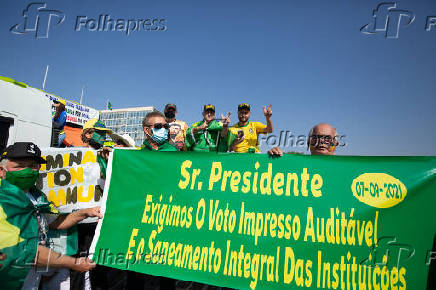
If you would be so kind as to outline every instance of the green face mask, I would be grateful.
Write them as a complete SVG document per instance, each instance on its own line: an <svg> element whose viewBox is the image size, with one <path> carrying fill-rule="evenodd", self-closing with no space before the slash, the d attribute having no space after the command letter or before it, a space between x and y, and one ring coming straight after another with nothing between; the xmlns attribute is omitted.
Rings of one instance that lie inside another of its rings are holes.
<svg viewBox="0 0 436 290"><path fill-rule="evenodd" d="M39 176L39 171L28 168L25 168L25 169L17 171L7 171L6 173L6 177L5 179L10 183L18 187L23 190L28 189L35 185L35 183L37 180Z"/></svg>
<svg viewBox="0 0 436 290"><path fill-rule="evenodd" d="M96 132L94 132L92 136L92 140L93 140L98 143L98 144L103 145L105 140L105 136L100 134Z"/></svg>

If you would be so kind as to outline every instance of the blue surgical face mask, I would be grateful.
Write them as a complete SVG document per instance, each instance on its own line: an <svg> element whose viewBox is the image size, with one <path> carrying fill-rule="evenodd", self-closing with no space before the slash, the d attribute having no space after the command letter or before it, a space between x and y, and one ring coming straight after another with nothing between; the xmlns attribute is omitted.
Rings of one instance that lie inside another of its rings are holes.
<svg viewBox="0 0 436 290"><path fill-rule="evenodd" d="M157 129L153 128L152 131L153 133L152 138L156 143L161 144L165 142L168 138L168 130L164 128Z"/></svg>

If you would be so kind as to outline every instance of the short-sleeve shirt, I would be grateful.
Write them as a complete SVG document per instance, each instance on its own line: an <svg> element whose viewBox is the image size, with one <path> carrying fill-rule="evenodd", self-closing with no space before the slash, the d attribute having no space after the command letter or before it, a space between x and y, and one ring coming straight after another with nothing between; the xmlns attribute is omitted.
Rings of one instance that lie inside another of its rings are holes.
<svg viewBox="0 0 436 290"><path fill-rule="evenodd" d="M186 149L185 142L186 136L186 132L188 128L187 123L179 120L175 120L174 122L169 123L169 142L180 150L184 150Z"/></svg>
<svg viewBox="0 0 436 290"><path fill-rule="evenodd" d="M244 134L244 139L242 142L235 146L235 152L246 153L254 150L254 152L260 152L259 148L258 137L259 134L267 134L266 130L267 126L259 122L253 122L249 121L245 126L240 126L238 122L229 129L231 133L229 136L229 147L233 142L237 138L238 132L242 130Z"/></svg>

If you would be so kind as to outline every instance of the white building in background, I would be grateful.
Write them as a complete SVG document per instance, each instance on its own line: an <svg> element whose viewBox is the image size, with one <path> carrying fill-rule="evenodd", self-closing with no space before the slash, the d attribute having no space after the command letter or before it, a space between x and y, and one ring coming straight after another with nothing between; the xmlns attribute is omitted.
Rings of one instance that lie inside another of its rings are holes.
<svg viewBox="0 0 436 290"><path fill-rule="evenodd" d="M146 114L150 112L155 110L155 108L151 106L147 107L139 107L119 109L109 110L104 110L100 111L100 120L110 129L115 133L119 135L128 134L134 139L137 146L139 146L143 143L144 139L144 134L142 126L142 121Z"/></svg>

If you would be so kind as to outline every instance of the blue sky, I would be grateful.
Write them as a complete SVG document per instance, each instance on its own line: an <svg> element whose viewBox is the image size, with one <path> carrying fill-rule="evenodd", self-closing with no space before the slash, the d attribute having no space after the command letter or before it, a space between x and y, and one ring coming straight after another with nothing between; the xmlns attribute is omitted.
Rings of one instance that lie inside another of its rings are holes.
<svg viewBox="0 0 436 290"><path fill-rule="evenodd" d="M215 103L218 113L232 112L232 122L237 122L236 109L238 103L247 102L252 105L252 120L265 122L262 110L263 105L272 104L275 132L286 129L296 135L305 134L315 123L328 122L337 127L340 134L345 134L347 146L339 149L338 154L355 155L436 155L435 115L436 93L436 26L429 31L425 30L427 16L436 16L436 2L432 0L397 1L397 9L410 11L416 17L409 26L402 17L398 39L386 39L383 32L371 35L361 33L359 28L372 21L372 12L381 1L364 0L268 1L147 0L123 1L46 1L47 7L65 13L65 21L57 26L51 25L48 39L35 39L34 34L16 35L8 30L15 24L23 22L22 12L31 1L3 0L0 21L0 75L11 77L41 89L46 65L51 65L45 90L62 97L78 101L82 86L86 85L84 104L102 110L108 98L115 108L141 106L154 106L161 110L167 101L177 103L179 110L179 118L190 123L201 119L202 106L207 103ZM75 30L77 15L97 19L103 13L114 19L139 19L154 18L165 19L166 31L136 31L127 36L124 32ZM305 147L285 149L306 152ZM269 146L261 146L264 152Z"/></svg>

